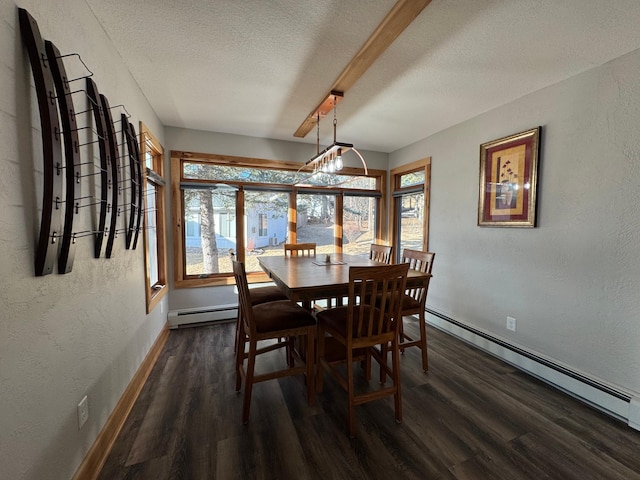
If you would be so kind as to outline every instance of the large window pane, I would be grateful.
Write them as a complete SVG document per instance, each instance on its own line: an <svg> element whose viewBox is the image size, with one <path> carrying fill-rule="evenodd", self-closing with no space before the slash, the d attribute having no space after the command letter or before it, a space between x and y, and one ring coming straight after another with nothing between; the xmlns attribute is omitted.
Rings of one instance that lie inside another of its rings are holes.
<svg viewBox="0 0 640 480"><path fill-rule="evenodd" d="M400 183L399 187L401 188L418 185L424 184L425 178L425 174L424 170L419 170L419 171L408 173L400 176Z"/></svg>
<svg viewBox="0 0 640 480"><path fill-rule="evenodd" d="M309 194L297 194L297 221L296 230L298 243L315 242L317 247L316 253L321 254L334 253L335 195Z"/></svg>
<svg viewBox="0 0 640 480"><path fill-rule="evenodd" d="M335 186L344 189L376 190L376 179L370 177L333 174L317 173L298 180L299 185L312 186Z"/></svg>
<svg viewBox="0 0 640 480"><path fill-rule="evenodd" d="M211 164L196 162L184 162L183 175L185 179L200 179L213 180L222 182L227 181L238 181L248 183L259 183L292 184L296 183L304 175L294 171L288 170L281 170L251 167L245 166L241 167L233 166Z"/></svg>
<svg viewBox="0 0 640 480"><path fill-rule="evenodd" d="M424 231L424 193L414 193L400 196L396 199L400 203L399 236L399 240L400 248L398 255L406 248L418 250L422 250Z"/></svg>
<svg viewBox="0 0 640 480"><path fill-rule="evenodd" d="M152 183L148 181L146 190L145 205L146 224L148 267L149 285L153 286L159 282L158 267L158 244L157 240L158 236L156 219L157 213L157 187Z"/></svg>
<svg viewBox="0 0 640 480"><path fill-rule="evenodd" d="M236 191L202 189L184 189L185 220L186 224L184 241L186 253L185 270L185 275L206 275L232 272L230 253L236 250Z"/></svg>
<svg viewBox="0 0 640 480"><path fill-rule="evenodd" d="M344 196L343 209L343 252L345 253L363 256L368 256L371 244L376 239L375 230L376 198L364 197Z"/></svg>
<svg viewBox="0 0 640 480"><path fill-rule="evenodd" d="M289 195L285 193L269 192L263 191L259 192L247 191L245 195L245 267L247 272L261 271L257 258L258 255L283 255L283 243L287 240L288 218L288 209Z"/></svg>

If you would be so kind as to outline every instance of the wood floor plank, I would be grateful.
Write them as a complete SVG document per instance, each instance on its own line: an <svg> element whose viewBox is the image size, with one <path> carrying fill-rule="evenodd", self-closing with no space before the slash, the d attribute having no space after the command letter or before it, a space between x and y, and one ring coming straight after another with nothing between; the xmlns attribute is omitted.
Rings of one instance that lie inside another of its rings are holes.
<svg viewBox="0 0 640 480"><path fill-rule="evenodd" d="M100 480L129 479L310 479L364 479L415 478L439 480L467 479L526 480L586 479L613 480L640 480L640 433L461 341L442 332L428 327L430 372L422 372L419 349L410 347L401 358L404 423L395 423L392 399L385 399L356 407L357 438L350 439L346 432L346 394L328 375L313 407L307 404L304 376L283 378L254 385L249 425L241 423L242 395L235 391L233 323L172 331L100 474ZM263 371L282 364L283 352L272 352L258 366ZM377 387L377 372L374 368L371 385L357 368L358 386L365 389ZM417 333L417 322L407 322L406 331Z"/></svg>

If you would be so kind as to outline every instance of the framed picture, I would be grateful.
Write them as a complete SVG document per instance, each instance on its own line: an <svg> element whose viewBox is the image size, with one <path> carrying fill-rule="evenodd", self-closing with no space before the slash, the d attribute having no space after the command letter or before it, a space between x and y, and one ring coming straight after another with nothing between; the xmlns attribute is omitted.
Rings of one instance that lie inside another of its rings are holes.
<svg viewBox="0 0 640 480"><path fill-rule="evenodd" d="M482 144L480 148L480 163L478 225L497 227L536 227L536 195L539 152L540 126L520 133Z"/></svg>

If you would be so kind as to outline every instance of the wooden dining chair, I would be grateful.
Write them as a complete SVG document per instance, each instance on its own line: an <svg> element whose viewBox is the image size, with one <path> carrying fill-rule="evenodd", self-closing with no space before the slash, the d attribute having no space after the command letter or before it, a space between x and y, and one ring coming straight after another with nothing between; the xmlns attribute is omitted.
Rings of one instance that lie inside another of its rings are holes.
<svg viewBox="0 0 640 480"><path fill-rule="evenodd" d="M370 245L369 259L383 263L390 264L392 256L392 251L393 247L391 246L373 243Z"/></svg>
<svg viewBox="0 0 640 480"><path fill-rule="evenodd" d="M253 305L275 301L288 299L286 295L275 285L270 285L268 286L252 288L250 297ZM241 331L241 310L239 307L235 332L234 353L236 353L238 348L240 331ZM230 252L231 260L235 261L235 253Z"/></svg>
<svg viewBox="0 0 640 480"><path fill-rule="evenodd" d="M414 288L407 289L403 298L401 309L401 316L418 315L419 323L419 338L415 339L411 337L404 332L404 320L399 323L399 334L400 350L403 354L407 347L416 346L421 349L422 359L422 367L424 372L428 372L428 360L426 334L425 306L430 278L427 278L422 285ZM403 251L401 262L409 264L409 269L431 274L432 270L435 253L409 249Z"/></svg>
<svg viewBox="0 0 640 480"><path fill-rule="evenodd" d="M316 243L284 243L284 252L285 256L316 256Z"/></svg>
<svg viewBox="0 0 640 480"><path fill-rule="evenodd" d="M398 422L402 422L402 415L398 337L398 329L402 296L406 286L409 264L349 267L348 305L320 311L317 315L318 360L317 383L317 391L321 392L323 388L323 370L327 370L348 393L348 407L347 420L349 434L352 438L355 434L354 406L388 396L394 396L395 417ZM391 385L381 384L378 389L356 392L354 382L354 362L362 362L370 355L391 379ZM369 299L378 295L383 299L378 307L372 305ZM391 363L388 355L383 353L377 348L382 346L386 351L391 350ZM342 374L346 365L346 376Z"/></svg>
<svg viewBox="0 0 640 480"><path fill-rule="evenodd" d="M290 300L281 300L252 305L251 292L248 286L244 264L233 260L233 270L239 294L239 307L242 319L236 358L236 391L240 391L244 382L242 418L244 424L248 423L250 412L250 405L253 385L256 383L292 375L306 375L308 405L314 405L315 388L314 373L315 319L310 313ZM261 374L255 374L256 361L259 355L279 349L288 346L291 352L286 354L286 368ZM299 354L293 344L294 337L306 337L306 362ZM282 337L286 341L279 341ZM265 339L270 341L265 344Z"/></svg>

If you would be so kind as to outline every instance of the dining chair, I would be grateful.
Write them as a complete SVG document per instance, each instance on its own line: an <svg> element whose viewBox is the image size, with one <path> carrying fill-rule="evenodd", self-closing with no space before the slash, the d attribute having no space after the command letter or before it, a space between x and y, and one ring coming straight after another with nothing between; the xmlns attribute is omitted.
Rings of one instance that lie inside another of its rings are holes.
<svg viewBox="0 0 640 480"><path fill-rule="evenodd" d="M304 374L306 378L308 403L313 406L315 393L314 368L314 354L316 321L310 313L290 300L281 300L252 305L251 292L248 286L244 263L233 260L233 270L239 294L239 307L242 319L236 358L236 391L240 391L244 382L242 418L244 424L248 423L253 384L287 376ZM256 361L259 355L280 349L288 346L291 352L286 354L286 368L259 374L255 373ZM306 337L306 362L300 355L293 344L294 337ZM287 340L280 341L281 337ZM265 344L265 339L270 341ZM248 352L246 347L248 342Z"/></svg>
<svg viewBox="0 0 640 480"><path fill-rule="evenodd" d="M323 388L323 370L328 371L347 392L348 398L347 420L349 434L352 438L355 434L355 423L354 410L355 406L388 396L394 396L395 417L398 422L402 422L402 415L398 335L398 329L402 296L405 289L409 264L399 264L349 268L348 305L320 311L316 316L317 320L318 356L317 391L321 392ZM354 374L354 362L362 362L370 355L391 379L391 385L382 384L376 389L356 392ZM378 306L371 306L370 297L379 295L382 300ZM380 350L384 347L385 352L391 350L391 363L388 355Z"/></svg>
<svg viewBox="0 0 640 480"><path fill-rule="evenodd" d="M281 300L286 300L289 298L275 285L270 285L268 286L252 288L251 291L251 300L252 306L263 303ZM241 322L241 312L238 308L238 313L235 332L234 353L236 353L238 348ZM235 253L230 253L231 259L233 262L235 258Z"/></svg>
<svg viewBox="0 0 640 480"><path fill-rule="evenodd" d="M387 264L391 263L392 253L393 246L391 246L373 243L370 245L369 259Z"/></svg>
<svg viewBox="0 0 640 480"><path fill-rule="evenodd" d="M316 256L316 243L284 243L284 252L285 256Z"/></svg>
<svg viewBox="0 0 640 480"><path fill-rule="evenodd" d="M419 338L415 339L411 337L404 332L404 320L399 323L399 344L401 353L403 353L407 347L416 346L421 349L422 359L422 367L424 372L428 372L428 361L426 335L425 305L427 296L430 278L429 276L421 286L407 289L403 298L401 308L401 317L413 315L418 315L419 323ZM409 269L420 272L431 274L432 270L435 253L409 249L404 249L400 262L409 264Z"/></svg>

